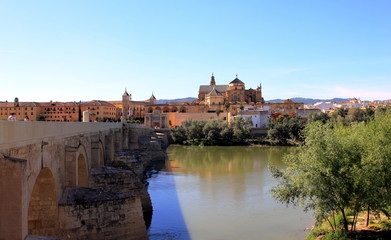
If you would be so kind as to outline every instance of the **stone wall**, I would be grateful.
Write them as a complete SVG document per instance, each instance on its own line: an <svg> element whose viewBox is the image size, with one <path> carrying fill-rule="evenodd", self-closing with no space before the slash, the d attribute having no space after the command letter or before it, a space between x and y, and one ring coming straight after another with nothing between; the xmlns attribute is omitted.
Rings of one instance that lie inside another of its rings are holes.
<svg viewBox="0 0 391 240"><path fill-rule="evenodd" d="M117 168L106 166L102 166L91 170L90 181L90 187L112 192L128 193L129 194L140 197L143 212L148 212L152 211L152 205L150 197L143 183L138 175L133 171L129 168L125 168L124 166L120 166Z"/></svg>
<svg viewBox="0 0 391 240"><path fill-rule="evenodd" d="M27 228L23 228L23 225L19 224L8 224L20 221L20 216L23 216L23 197L22 193L24 190L23 177L23 173L26 166L26 160L18 159L14 158L6 157L0 154L0 220L0 240L13 240L22 239L27 233ZM7 231L3 231L6 226ZM7 216L7 218L1 217L3 216Z"/></svg>
<svg viewBox="0 0 391 240"><path fill-rule="evenodd" d="M87 188L78 188L74 189L66 189L62 198L59 204L60 234L63 239L88 240L88 239L101 240L140 240L148 238L141 208L141 202L139 197L135 197L129 194L116 193Z"/></svg>

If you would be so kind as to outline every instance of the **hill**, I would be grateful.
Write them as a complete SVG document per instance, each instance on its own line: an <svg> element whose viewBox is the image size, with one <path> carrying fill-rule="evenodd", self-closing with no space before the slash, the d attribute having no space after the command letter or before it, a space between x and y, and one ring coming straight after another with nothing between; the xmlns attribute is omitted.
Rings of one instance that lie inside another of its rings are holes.
<svg viewBox="0 0 391 240"><path fill-rule="evenodd" d="M158 104L164 104L168 102L176 102L189 101L193 101L197 99L198 98L189 97L185 97L187 98L170 99L160 99L155 102Z"/></svg>
<svg viewBox="0 0 391 240"><path fill-rule="evenodd" d="M303 103L306 104L314 104L318 102L342 102L347 101L350 99L348 98L341 98L323 99L316 99L308 98L294 97L296 98L291 98L292 101L297 102ZM268 100L265 102L272 103L279 103L284 101L284 99L271 99L273 100Z"/></svg>

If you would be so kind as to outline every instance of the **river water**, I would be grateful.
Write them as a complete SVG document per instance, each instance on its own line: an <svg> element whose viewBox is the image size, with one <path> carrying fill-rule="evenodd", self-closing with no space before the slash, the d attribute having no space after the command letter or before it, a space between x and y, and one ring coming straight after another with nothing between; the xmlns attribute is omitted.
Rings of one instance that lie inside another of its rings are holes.
<svg viewBox="0 0 391 240"><path fill-rule="evenodd" d="M312 213L304 213L301 208L286 207L285 205L275 202L271 196L270 189L277 183L271 175L268 166L273 165L283 169L282 156L295 149L284 147L245 147L241 146L229 147L195 147L172 145L167 150L168 160L161 170L150 178L148 190L151 196L154 211L151 225L148 231L151 240L165 240L169 239L182 240L220 240L234 239L247 240L262 239L269 240L304 239L308 232L304 229L312 227L313 222Z"/></svg>

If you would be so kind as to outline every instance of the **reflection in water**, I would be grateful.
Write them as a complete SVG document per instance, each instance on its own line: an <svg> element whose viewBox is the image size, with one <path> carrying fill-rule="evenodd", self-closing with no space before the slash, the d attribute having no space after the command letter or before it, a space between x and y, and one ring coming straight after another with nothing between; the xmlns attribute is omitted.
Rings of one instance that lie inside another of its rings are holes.
<svg viewBox="0 0 391 240"><path fill-rule="evenodd" d="M304 214L301 209L290 209L274 202L269 192L275 181L271 176L267 165L272 165L282 168L281 157L294 148L268 147L203 147L171 146L168 150L169 160L166 165L166 172L161 172L149 180L150 184L149 188L154 208L151 228L149 229L150 239L303 239L306 234L303 230L312 224L312 218L310 214Z"/></svg>

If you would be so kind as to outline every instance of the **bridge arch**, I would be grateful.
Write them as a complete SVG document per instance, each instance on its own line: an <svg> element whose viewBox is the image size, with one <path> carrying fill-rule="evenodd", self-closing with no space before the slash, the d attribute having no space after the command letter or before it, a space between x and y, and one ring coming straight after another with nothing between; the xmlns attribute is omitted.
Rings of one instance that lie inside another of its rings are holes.
<svg viewBox="0 0 391 240"><path fill-rule="evenodd" d="M76 153L76 179L76 186L83 187L88 187L88 160L85 148L83 145L80 145Z"/></svg>
<svg viewBox="0 0 391 240"><path fill-rule="evenodd" d="M38 235L52 237L56 235L58 227L58 210L56 192L56 183L53 175L50 169L46 167L47 168L42 168L35 182L32 193L30 198L28 210L28 234L33 235Z"/></svg>

